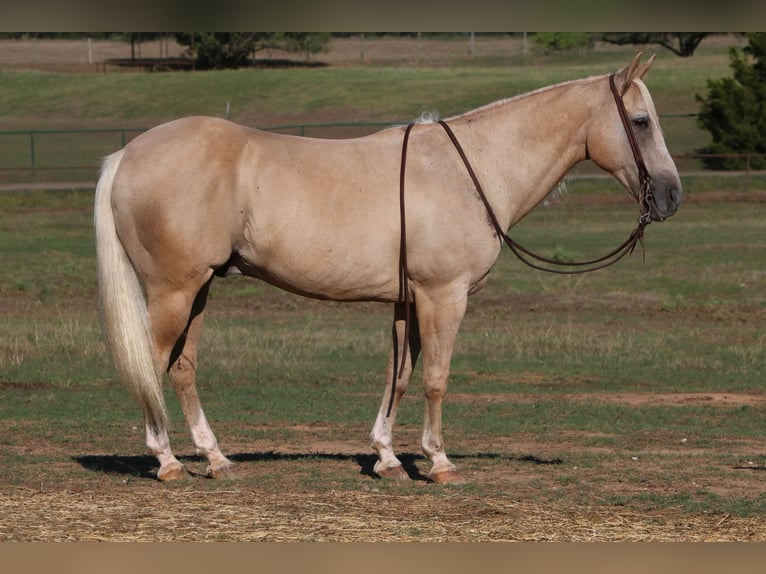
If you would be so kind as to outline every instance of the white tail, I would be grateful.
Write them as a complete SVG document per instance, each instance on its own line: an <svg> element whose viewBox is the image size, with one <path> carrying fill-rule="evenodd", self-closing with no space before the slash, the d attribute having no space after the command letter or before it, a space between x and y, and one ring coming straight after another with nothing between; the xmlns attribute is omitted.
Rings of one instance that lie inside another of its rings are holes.
<svg viewBox="0 0 766 574"><path fill-rule="evenodd" d="M113 183L123 155L121 150L105 158L96 189L94 215L94 221L96 237L101 326L114 364L133 395L143 407L147 423L156 429L165 428L167 424L167 414L162 389L162 374L155 364L152 340L145 297L138 277L117 235L111 201Z"/></svg>

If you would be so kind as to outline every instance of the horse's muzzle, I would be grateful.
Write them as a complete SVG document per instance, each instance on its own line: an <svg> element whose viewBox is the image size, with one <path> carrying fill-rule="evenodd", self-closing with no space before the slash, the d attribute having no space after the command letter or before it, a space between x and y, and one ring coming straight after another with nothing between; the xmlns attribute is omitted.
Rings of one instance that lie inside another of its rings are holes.
<svg viewBox="0 0 766 574"><path fill-rule="evenodd" d="M649 206L649 218L653 221L661 222L674 214L681 205L683 196L682 187L679 180L678 183L661 188L652 187L652 200Z"/></svg>

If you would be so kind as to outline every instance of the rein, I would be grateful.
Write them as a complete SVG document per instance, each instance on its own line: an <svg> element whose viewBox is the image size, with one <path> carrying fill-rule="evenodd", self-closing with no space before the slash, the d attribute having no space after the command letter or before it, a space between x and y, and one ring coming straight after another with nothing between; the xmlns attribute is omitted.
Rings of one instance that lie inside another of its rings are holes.
<svg viewBox="0 0 766 574"><path fill-rule="evenodd" d="M438 121L448 136L459 155L485 208L497 235L523 263L535 269L552 273L568 275L580 274L599 270L612 265L633 252L639 243L643 247L644 228L651 222L649 215L652 198L651 189L651 179L629 119L623 100L616 87L613 73L609 77L609 85L638 170L640 189L638 200L641 207L641 213L636 227L622 244L602 257L580 262L564 262L539 255L524 247L512 239L502 228L487 197L463 149L453 131L444 120ZM393 404L396 379L401 379L404 371L410 334L411 312L411 304L408 283L407 251L406 246L405 171L409 138L415 123L409 123L405 129L402 147L400 175L400 225L401 231L399 269L399 300L405 304L405 329L401 363L397 370L398 353L394 352L394 380L392 385L387 414L390 415ZM569 268L570 269L556 269L542 266L538 263ZM394 325L393 333L395 344L397 339Z"/></svg>
<svg viewBox="0 0 766 574"><path fill-rule="evenodd" d="M552 273L571 275L595 271L612 265L628 254L633 252L637 244L642 242L644 228L649 224L649 219L642 215L636 227L631 233L627 240L615 249L603 256L595 259L578 262L564 262L539 255L521 245L504 232L464 152L452 130L444 121L439 121L441 125L449 137L459 154L465 166L488 213L491 222L500 240L505 242L514 254L525 264L536 269ZM542 263L567 267L577 267L581 269L556 269L545 267L531 261L528 257Z"/></svg>

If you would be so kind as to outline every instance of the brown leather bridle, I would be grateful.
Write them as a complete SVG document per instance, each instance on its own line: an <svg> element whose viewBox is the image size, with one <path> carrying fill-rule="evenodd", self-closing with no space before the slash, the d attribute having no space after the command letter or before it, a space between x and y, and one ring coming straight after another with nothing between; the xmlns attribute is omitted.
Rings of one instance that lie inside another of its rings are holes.
<svg viewBox="0 0 766 574"><path fill-rule="evenodd" d="M609 80L610 90L613 95L615 101L619 116L623 125L638 171L639 181L640 187L638 199L642 210L642 218L646 220L645 225L649 224L649 214L651 207L651 203L653 199L651 189L651 177L645 163L622 98L618 91L615 82L615 75L610 73Z"/></svg>
<svg viewBox="0 0 766 574"><path fill-rule="evenodd" d="M500 241L506 243L514 254L525 264L536 269L553 273L570 275L591 272L613 265L628 254L632 254L638 244L643 245L644 228L651 222L650 214L652 199L651 180L622 98L616 86L614 74L610 74L609 85L637 167L640 187L637 199L640 205L641 213L636 227L625 242L602 257L580 262L566 262L544 257L529 250L516 242L503 230L463 149L449 125L443 120L438 121L451 141L462 161L486 210L491 223ZM387 413L389 417L392 408L396 380L403 376L410 336L411 304L408 283L409 277L407 263L405 194L405 173L408 145L410 134L416 123L409 123L405 129L402 147L400 175L400 219L399 300L405 304L405 329L401 363L398 368L394 363L394 377ZM563 270L543 266L539 263L569 268ZM398 353L394 352L394 362L398 360ZM396 342L396 331L394 327L393 333Z"/></svg>

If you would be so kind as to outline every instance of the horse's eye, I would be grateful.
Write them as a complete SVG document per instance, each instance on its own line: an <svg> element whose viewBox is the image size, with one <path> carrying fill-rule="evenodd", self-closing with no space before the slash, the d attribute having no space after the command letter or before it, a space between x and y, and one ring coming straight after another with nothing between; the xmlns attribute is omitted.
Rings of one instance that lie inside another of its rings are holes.
<svg viewBox="0 0 766 574"><path fill-rule="evenodd" d="M649 125L649 120L648 116L644 115L641 115L634 117L632 121L633 125L637 128L647 128Z"/></svg>

